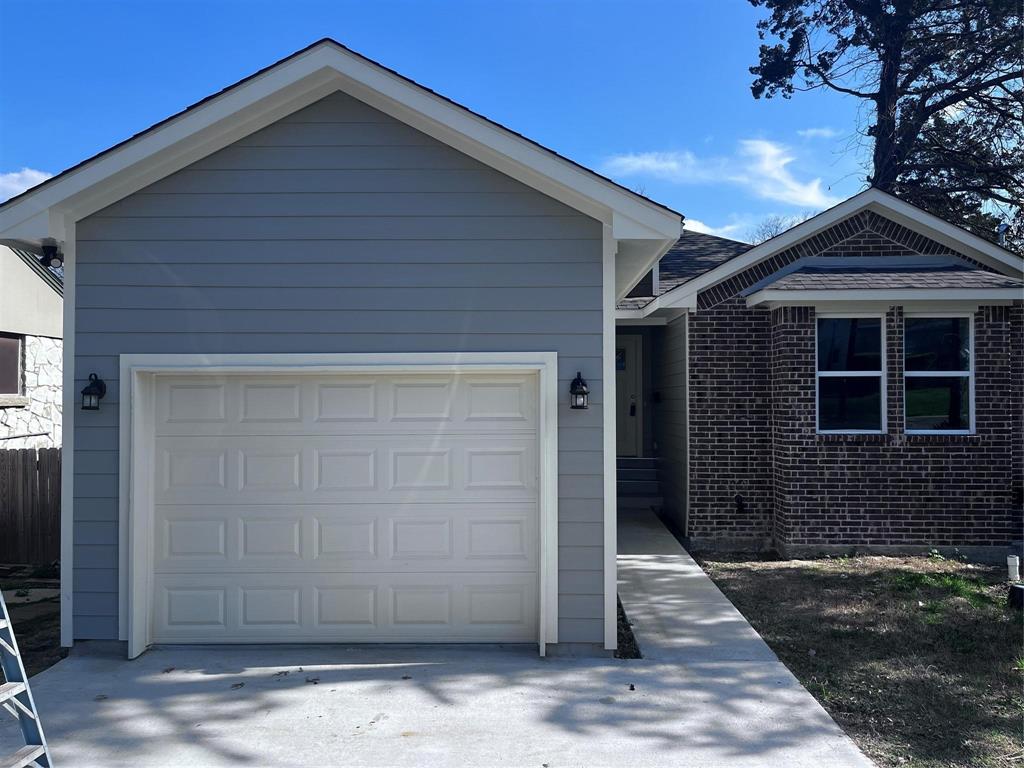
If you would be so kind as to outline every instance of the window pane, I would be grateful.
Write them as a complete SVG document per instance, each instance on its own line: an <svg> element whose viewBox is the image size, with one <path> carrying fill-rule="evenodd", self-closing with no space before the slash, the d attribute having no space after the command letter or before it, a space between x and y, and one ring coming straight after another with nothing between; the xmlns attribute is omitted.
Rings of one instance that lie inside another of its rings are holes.
<svg viewBox="0 0 1024 768"><path fill-rule="evenodd" d="M818 401L820 430L881 430L881 377L839 377L824 377L819 379L819 397Z"/></svg>
<svg viewBox="0 0 1024 768"><path fill-rule="evenodd" d="M20 394L21 390L20 347L20 337L5 335L0 335L0 394Z"/></svg>
<svg viewBox="0 0 1024 768"><path fill-rule="evenodd" d="M905 405L906 409L906 429L911 430L968 430L970 425L969 377L910 377L906 379Z"/></svg>
<svg viewBox="0 0 1024 768"><path fill-rule="evenodd" d="M818 320L818 371L854 371L881 370L881 318L854 318L844 319L822 318Z"/></svg>
<svg viewBox="0 0 1024 768"><path fill-rule="evenodd" d="M906 318L905 323L905 369L909 371L968 371L970 364L969 318Z"/></svg>

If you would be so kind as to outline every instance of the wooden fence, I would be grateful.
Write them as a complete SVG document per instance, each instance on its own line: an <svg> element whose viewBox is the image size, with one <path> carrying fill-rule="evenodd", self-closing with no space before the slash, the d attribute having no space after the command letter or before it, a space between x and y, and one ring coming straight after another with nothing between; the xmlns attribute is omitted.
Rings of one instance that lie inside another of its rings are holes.
<svg viewBox="0 0 1024 768"><path fill-rule="evenodd" d="M61 449L57 448L0 450L0 563L48 564L60 558L60 515Z"/></svg>

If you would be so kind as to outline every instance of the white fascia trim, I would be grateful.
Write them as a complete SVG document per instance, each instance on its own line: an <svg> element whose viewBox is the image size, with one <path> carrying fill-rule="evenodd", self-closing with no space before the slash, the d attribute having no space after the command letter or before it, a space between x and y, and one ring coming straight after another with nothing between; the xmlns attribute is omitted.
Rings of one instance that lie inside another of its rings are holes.
<svg viewBox="0 0 1024 768"><path fill-rule="evenodd" d="M604 649L611 650L617 649L617 483L615 333L616 312L615 263L617 244L610 227L605 226L603 241L602 315L603 319L602 346L602 384L604 389L602 398L603 444L603 569Z"/></svg>
<svg viewBox="0 0 1024 768"><path fill-rule="evenodd" d="M62 367L62 431L63 439L61 477L60 550L60 643L62 647L72 647L74 637L74 537L74 462L76 398L75 373L75 350L76 264L74 223L66 224L66 229L71 234L64 248L63 324ZM61 228L65 228L64 222L60 222Z"/></svg>
<svg viewBox="0 0 1024 768"><path fill-rule="evenodd" d="M665 326L668 322L668 318L663 316L642 317L638 316L623 316L620 311L616 311L616 327L629 326Z"/></svg>
<svg viewBox="0 0 1024 768"><path fill-rule="evenodd" d="M119 587L119 637L128 641L128 658L136 658L151 645L151 610L153 556L150 526L153 514L151 466L155 431L153 400L156 374L335 373L538 373L540 394L540 618L538 634L539 653L544 656L547 644L558 642L558 363L556 352L469 352L461 353L246 354L210 355L184 354L120 355L119 533L121 548ZM136 466L135 453L139 451L142 459ZM71 543L70 532L61 546Z"/></svg>
<svg viewBox="0 0 1024 768"><path fill-rule="evenodd" d="M823 303L846 302L856 303L883 302L889 305L919 302L966 301L982 304L992 301L1024 300L1024 293L1019 289L889 289L807 290L775 290L768 288L756 292L747 297L746 306L753 307L768 303L777 306L812 306Z"/></svg>
<svg viewBox="0 0 1024 768"><path fill-rule="evenodd" d="M665 310L672 310L674 315L678 311L687 312L697 311L697 292L687 294L675 293L682 290L689 284L685 284L658 297L639 310L619 310L623 312L638 312L640 317L647 317L657 313L661 313Z"/></svg>
<svg viewBox="0 0 1024 768"><path fill-rule="evenodd" d="M865 209L870 209L911 229L968 255L1004 274L1019 277L1024 273L1024 261L1002 248L875 188L870 188L848 199L684 284L662 295L659 299L662 307L696 306L696 294L804 240Z"/></svg>
<svg viewBox="0 0 1024 768"><path fill-rule="evenodd" d="M616 238L677 238L681 230L681 217L612 183L361 57L326 42L243 83L50 184L0 210L0 237L47 209L58 205L79 219L339 89L606 224L618 215ZM20 228L17 237L27 237Z"/></svg>

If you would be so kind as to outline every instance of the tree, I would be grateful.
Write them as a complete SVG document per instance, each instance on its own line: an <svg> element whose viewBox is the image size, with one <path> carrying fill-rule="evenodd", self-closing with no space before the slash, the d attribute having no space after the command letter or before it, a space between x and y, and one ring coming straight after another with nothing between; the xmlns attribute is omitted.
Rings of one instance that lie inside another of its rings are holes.
<svg viewBox="0 0 1024 768"><path fill-rule="evenodd" d="M756 245L766 241L790 229L815 215L815 211L807 211L797 215L785 216L774 214L768 215L746 233L747 242Z"/></svg>
<svg viewBox="0 0 1024 768"><path fill-rule="evenodd" d="M1011 223L1008 244L1024 247L1024 111L1024 64L1021 41L1022 15L1020 0L748 0L753 6L768 9L771 15L757 23L762 43L751 89L755 98L791 97L795 92L826 89L863 100L871 109L864 133L871 145L871 162L865 181L992 240L1001 221Z"/></svg>

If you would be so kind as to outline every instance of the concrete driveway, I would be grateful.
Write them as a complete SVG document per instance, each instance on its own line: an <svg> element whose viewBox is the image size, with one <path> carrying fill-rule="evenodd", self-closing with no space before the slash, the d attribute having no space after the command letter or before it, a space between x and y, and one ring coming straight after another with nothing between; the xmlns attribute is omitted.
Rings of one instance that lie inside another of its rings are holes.
<svg viewBox="0 0 1024 768"><path fill-rule="evenodd" d="M699 570L676 572L687 563L646 519L625 523L626 549L667 549L647 554L625 550L620 568L623 601L635 615L644 660L538 658L535 649L523 647L180 647L155 649L130 662L102 646L80 642L72 656L31 680L58 767L239 766L641 766L760 766L866 768L872 766L769 650ZM674 625L653 606L685 583L693 625L674 646L663 634ZM0 755L14 732L0 724ZM647 593L635 591L645 577L651 585Z"/></svg>

